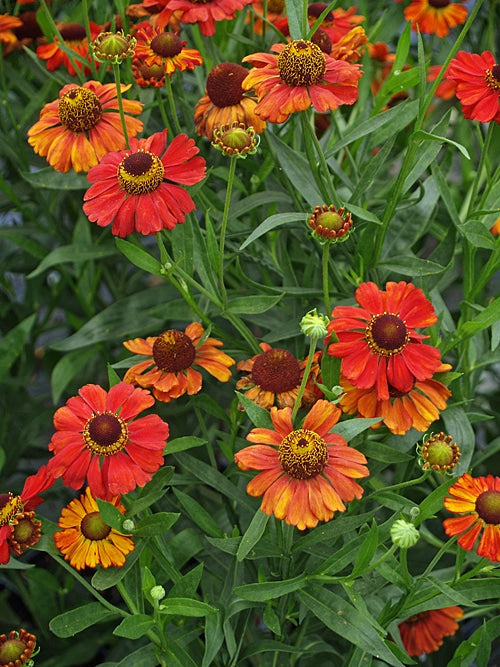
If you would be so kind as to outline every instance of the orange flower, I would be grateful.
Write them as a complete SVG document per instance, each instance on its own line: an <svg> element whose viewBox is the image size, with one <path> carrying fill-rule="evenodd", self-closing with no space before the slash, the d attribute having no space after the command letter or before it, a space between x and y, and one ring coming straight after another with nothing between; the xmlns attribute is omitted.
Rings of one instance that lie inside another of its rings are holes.
<svg viewBox="0 0 500 667"><path fill-rule="evenodd" d="M364 30L361 26L356 26L350 30L347 34L342 37L335 43L333 43L329 54L332 58L345 61L351 63L357 62L361 57L364 51L364 46L368 43L368 38Z"/></svg>
<svg viewBox="0 0 500 667"><path fill-rule="evenodd" d="M186 42L181 40L177 34L165 31L158 27L153 27L149 22L145 21L137 25L135 34L137 42L133 61L135 65L145 63L148 67L159 66L163 67L165 75L172 76L176 70L182 71L191 70L204 62L199 51L195 49L185 49Z"/></svg>
<svg viewBox="0 0 500 667"><path fill-rule="evenodd" d="M86 31L83 25L76 23L63 23L58 26L65 48L72 50L77 55L90 62L89 44ZM37 47L36 54L41 60L45 60L49 71L53 71L64 65L71 76L75 75L76 71L66 51L61 48L59 38L55 37L52 43L43 44ZM90 29L91 41L95 39L102 29L97 23L90 22ZM80 71L85 67L79 59L75 58L73 60ZM92 71L86 66L83 72L87 75Z"/></svg>
<svg viewBox="0 0 500 667"><path fill-rule="evenodd" d="M96 501L87 486L85 493L81 495L79 499L72 500L67 506L63 508L57 525L64 530L54 533L54 542L65 558L75 569L81 570L88 566L94 568L98 565L106 569L111 566L118 567L125 565L125 556L134 550L134 542L130 537L119 532L112 528L103 521ZM121 513L125 514L125 507L119 503L119 497L115 496L109 500Z"/></svg>
<svg viewBox="0 0 500 667"><path fill-rule="evenodd" d="M490 231L491 234L495 236L499 236L500 234L500 216L491 227L489 231Z"/></svg>
<svg viewBox="0 0 500 667"><path fill-rule="evenodd" d="M320 26L320 28L326 32L334 45L351 31L353 27L358 25L364 21L364 17L360 15L356 15L357 6L353 6L346 10L339 8L335 9L327 13ZM307 6L308 19L309 25L312 26L326 8L328 4L321 2L313 2Z"/></svg>
<svg viewBox="0 0 500 667"><path fill-rule="evenodd" d="M17 17L6 14L0 14L0 44L7 47L10 51L17 41L17 37L12 30L23 25L22 21Z"/></svg>
<svg viewBox="0 0 500 667"><path fill-rule="evenodd" d="M443 645L443 638L447 636L453 636L459 627L455 620L463 618L463 610L459 607L453 606L451 607L420 612L414 615L399 625L399 629L402 642L409 656L418 656L436 651Z"/></svg>
<svg viewBox="0 0 500 667"><path fill-rule="evenodd" d="M270 0L266 2L262 0L252 0L251 4L255 17L253 23L253 29L256 34L263 34L263 29L264 21L271 23L273 23L282 16L285 6L285 0ZM250 21L249 17L246 21Z"/></svg>
<svg viewBox="0 0 500 667"><path fill-rule="evenodd" d="M246 94L242 87L242 83L250 71L240 65L228 62L224 62L214 67L207 77L206 93L195 106L194 117L197 133L208 138L209 140L213 140L214 131L221 127L235 123L242 123L247 127L253 127L258 135L266 129L266 123L254 112L257 105L256 100Z"/></svg>
<svg viewBox="0 0 500 667"><path fill-rule="evenodd" d="M330 432L341 416L340 408L325 400L318 400L305 418L301 428L294 430L291 418L292 408L279 409L272 407L270 414L274 429L255 428L248 435L246 439L255 444L236 453L234 459L241 470L258 470L262 471L247 484L247 492L254 497L263 496L261 510L302 530L315 527L319 522L332 520L335 511L345 511L344 501L351 501L362 496L363 490L354 479L368 476L370 471L365 467L366 459L362 453L350 447L342 436Z"/></svg>
<svg viewBox="0 0 500 667"><path fill-rule="evenodd" d="M66 172L72 167L76 172L87 171L97 164L109 152L124 149L126 144L120 117L115 84L103 84L91 80L80 86L68 84L61 89L58 99L44 106L40 114L40 119L28 130L28 142L37 154L47 158L48 163L57 171ZM128 135L133 137L142 130L143 122L128 114L140 114L143 106L139 101L123 100L123 107ZM121 85L122 92L127 91L132 85Z"/></svg>
<svg viewBox="0 0 500 667"><path fill-rule="evenodd" d="M456 96L460 100L465 118L477 120L481 122L489 122L493 120L500 124L500 64L497 64L492 53L485 50L481 55L460 51L455 58L451 61L447 71L447 77L456 83Z"/></svg>
<svg viewBox="0 0 500 667"><path fill-rule="evenodd" d="M354 104L358 96L358 81L361 76L359 65L337 60L322 52L321 48L312 42L305 40L295 40L287 44L275 44L270 49L279 55L264 53L255 53L243 58L243 62L251 62L254 66L241 85L245 91L254 88L259 101L255 110L260 117L273 123L281 123L286 121L293 112L306 110L312 105L319 113L337 109L340 104Z"/></svg>
<svg viewBox="0 0 500 667"><path fill-rule="evenodd" d="M404 13L405 19L411 22L412 30L416 32L417 28L422 33L435 34L439 37L443 37L449 34L450 29L462 24L467 20L467 8L460 4L453 3L448 0L413 0L409 6L405 8Z"/></svg>
<svg viewBox="0 0 500 667"><path fill-rule="evenodd" d="M215 34L216 21L235 19L235 12L250 3L252 0L204 0L200 2L193 0L143 0L142 6L148 9L152 8L155 10L154 23L163 30L175 12L176 19L183 23L197 23L203 36L211 36Z"/></svg>
<svg viewBox="0 0 500 667"><path fill-rule="evenodd" d="M123 345L132 352L149 357L148 359L133 366L125 373L124 381L144 387L153 387L153 394L159 401L168 402L186 393L190 395L198 393L202 386L202 375L192 366L197 365L205 370L222 382L228 381L232 375L229 369L236 361L218 349L224 344L219 340L210 337L204 338L205 332L201 324L195 322L188 325L184 332L176 329L170 329L156 337L138 338L124 342Z"/></svg>
<svg viewBox="0 0 500 667"><path fill-rule="evenodd" d="M435 379L416 381L412 388L407 392L402 392L389 385L389 398L384 400L377 399L377 388L360 389L351 384L345 377L341 376L340 383L344 390L339 404L346 414L357 414L361 417L368 418L381 417L382 421L393 434L403 435L412 428L425 433L431 423L439 418L439 411L446 409L446 401L452 395L447 387ZM451 369L450 365L442 364L436 370L441 373Z"/></svg>
<svg viewBox="0 0 500 667"><path fill-rule="evenodd" d="M294 406L302 380L308 357L301 363L289 351L278 348L273 348L263 341L260 345L263 352L255 355L250 359L238 362L236 370L248 373L236 383L236 389L245 391L245 396L260 406L268 410L276 403L281 408ZM320 374L319 362L322 352L316 352L301 403L302 406L309 407L322 396L321 392L315 387L314 382Z"/></svg>
<svg viewBox="0 0 500 667"><path fill-rule="evenodd" d="M445 73L443 78L438 85L434 94L438 98L445 100L449 100L455 95L456 89L456 84L448 78L448 69ZM428 67L427 81L431 82L435 80L443 67L440 65L433 65Z"/></svg>
<svg viewBox="0 0 500 667"><path fill-rule="evenodd" d="M457 542L462 548L469 551L473 549L474 545L482 530L484 530L477 547L477 554L494 562L500 562L500 477L489 476L474 478L468 473L464 473L449 489L450 497L444 497L444 505L446 509L462 516L444 519L443 526L448 536L460 535Z"/></svg>
<svg viewBox="0 0 500 667"><path fill-rule="evenodd" d="M329 343L328 354L342 359L341 372L352 384L361 389L375 388L378 400L387 402L390 398L389 386L402 393L409 393L413 388L416 380L421 381L430 379L440 365L440 353L438 349L422 343L426 336L417 333L414 327L427 327L438 321L431 304L421 290L412 283L400 282L387 282L385 291L380 290L373 282L362 283L356 291L355 297L360 307L338 306L334 308L328 332L337 334L338 342Z"/></svg>

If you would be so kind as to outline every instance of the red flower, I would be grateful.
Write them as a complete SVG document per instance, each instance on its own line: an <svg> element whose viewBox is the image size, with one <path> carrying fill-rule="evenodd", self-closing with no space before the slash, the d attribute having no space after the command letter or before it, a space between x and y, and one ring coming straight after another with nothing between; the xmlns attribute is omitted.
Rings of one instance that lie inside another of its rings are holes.
<svg viewBox="0 0 500 667"><path fill-rule="evenodd" d="M384 401L390 398L389 384L396 391L406 393L411 391L416 380L422 381L431 378L440 364L440 353L438 349L421 343L426 336L416 333L415 327L427 327L438 321L431 304L421 291L411 283L399 282L387 282L385 291L380 290L373 282L362 283L356 291L355 297L360 307L348 306L338 306L334 308L328 332L337 334L339 342L331 342L328 348L329 354L342 359L341 372L352 384L361 389L376 387L378 400Z"/></svg>
<svg viewBox="0 0 500 667"><path fill-rule="evenodd" d="M59 26L59 31L63 39L64 47L72 51L77 55L88 61L92 58L89 53L89 44L86 31L84 26L77 23L64 23ZM64 65L71 76L75 75L76 71L66 51L62 49L58 37L55 37L52 43L43 44L37 47L36 54L42 60L46 61L47 69L53 71ZM97 23L89 22L91 40L95 39L102 29ZM78 69L82 70L84 66L81 61L73 56L73 61ZM91 72L90 67L85 67L84 72L87 75Z"/></svg>
<svg viewBox="0 0 500 667"><path fill-rule="evenodd" d="M412 4L405 8L404 13L406 20L411 21L412 30L416 32L417 28L421 33L435 34L439 37L443 37L449 34L450 29L464 23L467 18L467 8L460 4L450 2L447 0L413 0Z"/></svg>
<svg viewBox="0 0 500 667"><path fill-rule="evenodd" d="M454 635L459 627L455 620L463 618L463 612L461 608L456 606L451 607L426 611L417 613L399 625L399 629L402 642L409 656L418 656L436 651L442 646L444 637Z"/></svg>
<svg viewBox="0 0 500 667"><path fill-rule="evenodd" d="M137 31L135 35L137 40L133 61L136 67L144 64L148 67L158 66L162 67L165 75L173 75L176 70L182 71L191 70L204 62L199 50L185 48L186 42L181 40L177 34L165 31L161 28L152 26L149 22L145 21L136 26Z"/></svg>
<svg viewBox="0 0 500 667"><path fill-rule="evenodd" d="M182 23L197 23L203 36L211 36L215 34L215 21L235 19L235 12L250 4L251 0L205 0L201 2L194 0L143 0L143 7L148 8L153 7L156 13L160 7L159 13L155 14L153 21L155 25L162 29L167 25L174 13L176 19Z"/></svg>
<svg viewBox="0 0 500 667"><path fill-rule="evenodd" d="M456 96L460 100L465 118L477 120L481 122L489 122L493 120L500 124L500 64L496 63L493 54L486 50L480 55L461 51L451 61L446 74L447 78L456 83Z"/></svg>
<svg viewBox="0 0 500 667"><path fill-rule="evenodd" d="M145 234L154 234L163 229L173 229L175 225L184 222L186 214L195 208L194 202L186 191L176 183L192 185L202 180L205 174L205 160L197 155L199 151L193 140L183 134L176 136L167 148L167 129L146 139L130 139L130 150L108 153L99 164L89 171L88 180L92 184L85 194L83 209L91 221L103 227L113 223L112 233L123 238L135 231Z"/></svg>
<svg viewBox="0 0 500 667"><path fill-rule="evenodd" d="M54 425L57 430L49 444L49 449L55 453L48 465L49 471L54 477L62 477L64 483L71 488L80 489L87 478L90 491L94 497L108 500L114 496L127 493L138 487L144 486L163 463L163 452L169 432L168 424L155 414L135 419L140 413L154 404L154 397L147 391L121 381L106 392L101 386L89 384L81 388L78 396L70 398L65 405L57 410L54 416Z"/></svg>

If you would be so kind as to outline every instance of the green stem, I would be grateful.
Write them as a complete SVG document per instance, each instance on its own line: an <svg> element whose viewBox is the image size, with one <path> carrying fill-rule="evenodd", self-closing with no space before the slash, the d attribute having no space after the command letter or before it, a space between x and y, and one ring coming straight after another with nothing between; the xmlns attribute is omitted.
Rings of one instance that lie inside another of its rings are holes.
<svg viewBox="0 0 500 667"><path fill-rule="evenodd" d="M227 305L227 295L224 280L224 255L225 239L229 214L231 198L235 174L236 164L237 157L231 157L225 198L223 216L220 233L219 256L219 263L218 272L219 284L221 292L223 308L225 309Z"/></svg>
<svg viewBox="0 0 500 667"><path fill-rule="evenodd" d="M112 65L115 81L117 94L117 98L121 122L125 140L126 148L129 149L130 147L125 117L123 107L122 91L121 87L120 76L120 66L114 62Z"/></svg>
<svg viewBox="0 0 500 667"><path fill-rule="evenodd" d="M472 212L477 194L483 177L483 173L488 156L488 152L490 147L496 124L495 122L490 122L486 134L483 144L480 156L480 160L476 172L470 196L466 220L468 219Z"/></svg>
<svg viewBox="0 0 500 667"><path fill-rule="evenodd" d="M309 375L312 365L314 357L314 353L316 348L317 338L311 337L310 341L309 352L301 383L293 409L291 419L293 424L294 421L302 401L302 397L304 393Z"/></svg>
<svg viewBox="0 0 500 667"><path fill-rule="evenodd" d="M421 483L430 475L431 471L427 470L420 477L413 480L408 481L388 486L384 486L381 488L375 490L365 499L370 499L378 493L396 490L396 489L403 488Z"/></svg>
<svg viewBox="0 0 500 667"><path fill-rule="evenodd" d="M306 112L301 112L300 117L305 151L310 168L317 186L326 204L330 203L330 196L324 180L320 175L314 149L314 143L313 134L315 138L314 128L311 124L310 118ZM328 183L329 174L325 177Z"/></svg>
<svg viewBox="0 0 500 667"><path fill-rule="evenodd" d="M323 294L324 302L326 310L326 314L331 312L329 292L329 258L330 244L324 242L322 252L322 272Z"/></svg>
<svg viewBox="0 0 500 667"><path fill-rule="evenodd" d="M156 95L158 106L163 124L167 129L170 137L172 132L168 116L166 112L162 94L160 89L156 89Z"/></svg>
<svg viewBox="0 0 500 667"><path fill-rule="evenodd" d="M408 589L411 590L413 585L413 578L410 573L408 567L407 555L408 549L400 548L400 564L402 572L403 578L405 582Z"/></svg>
<svg viewBox="0 0 500 667"><path fill-rule="evenodd" d="M175 130L177 134L181 134L182 132L179 121L175 104L172 88L171 78L168 74L165 78L165 86L170 109L170 114L172 118Z"/></svg>
<svg viewBox="0 0 500 667"><path fill-rule="evenodd" d="M132 598L124 585L123 581L116 582L116 587L120 595L127 606L132 615L138 614L139 612ZM153 630L149 630L146 634L153 644L154 643L156 646L161 647L161 639Z"/></svg>

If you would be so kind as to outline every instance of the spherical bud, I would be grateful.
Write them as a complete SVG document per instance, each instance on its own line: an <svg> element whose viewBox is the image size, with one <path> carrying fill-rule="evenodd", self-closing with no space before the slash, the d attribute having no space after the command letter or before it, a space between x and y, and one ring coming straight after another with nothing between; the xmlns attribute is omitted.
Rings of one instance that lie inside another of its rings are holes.
<svg viewBox="0 0 500 667"><path fill-rule="evenodd" d="M419 457L419 461L423 470L431 469L437 471L448 473L454 469L459 462L461 454L458 445L454 442L452 437L442 432L433 435L423 442L422 446L418 448Z"/></svg>
<svg viewBox="0 0 500 667"><path fill-rule="evenodd" d="M403 519L399 519L394 522L390 529L390 533L393 544L400 548L406 549L415 545L419 539L419 532L413 524Z"/></svg>
<svg viewBox="0 0 500 667"><path fill-rule="evenodd" d="M166 593L164 587L160 585L154 585L150 590L150 594L152 599L158 601L162 600L165 597Z"/></svg>
<svg viewBox="0 0 500 667"><path fill-rule="evenodd" d="M325 338L328 333L327 326L329 322L329 319L326 315L318 314L316 308L307 313L301 320L300 324L302 332L307 337L316 339Z"/></svg>
<svg viewBox="0 0 500 667"><path fill-rule="evenodd" d="M122 528L124 532L129 533L135 530L135 523L130 519L125 519L122 524Z"/></svg>
<svg viewBox="0 0 500 667"><path fill-rule="evenodd" d="M313 234L317 239L323 243L333 243L346 241L353 227L351 214L342 207L338 209L333 205L324 205L315 207L308 221L309 227L313 230Z"/></svg>
<svg viewBox="0 0 500 667"><path fill-rule="evenodd" d="M229 125L224 125L214 130L212 145L217 149L225 153L226 155L244 158L249 154L253 154L256 152L260 142L260 137L255 132L253 127L247 127L242 123L236 121Z"/></svg>
<svg viewBox="0 0 500 667"><path fill-rule="evenodd" d="M95 58L100 62L110 62L115 64L119 64L129 56L133 55L137 40L130 35L126 35L121 31L116 33L110 32L101 32L91 44Z"/></svg>

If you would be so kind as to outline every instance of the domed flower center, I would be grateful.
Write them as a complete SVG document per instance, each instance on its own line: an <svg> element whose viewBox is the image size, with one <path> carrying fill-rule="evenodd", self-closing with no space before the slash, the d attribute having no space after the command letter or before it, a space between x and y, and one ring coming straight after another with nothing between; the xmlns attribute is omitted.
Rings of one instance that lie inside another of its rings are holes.
<svg viewBox="0 0 500 667"><path fill-rule="evenodd" d="M487 524L496 525L500 525L500 491L494 490L487 490L479 495L476 501L476 510L481 519L483 519Z"/></svg>
<svg viewBox="0 0 500 667"><path fill-rule="evenodd" d="M429 614L429 612L425 611L424 611L413 615L404 622L412 624L416 623L419 623L425 620Z"/></svg>
<svg viewBox="0 0 500 667"><path fill-rule="evenodd" d="M500 92L500 64L495 64L491 70L486 70L486 75L485 77L487 85L494 90Z"/></svg>
<svg viewBox="0 0 500 667"><path fill-rule="evenodd" d="M146 194L155 191L163 181L164 173L164 167L159 157L147 151L140 150L124 158L118 168L117 176L120 186L129 194L133 195Z"/></svg>
<svg viewBox="0 0 500 667"><path fill-rule="evenodd" d="M307 9L308 16L309 20L314 23L328 6L326 3L320 2L316 2L310 4ZM329 11L324 18L324 22L331 23L334 19L333 12Z"/></svg>
<svg viewBox="0 0 500 667"><path fill-rule="evenodd" d="M175 33L165 32L153 38L150 44L150 48L157 54L163 58L172 58L180 53L183 47L182 42L178 36Z"/></svg>
<svg viewBox="0 0 500 667"><path fill-rule="evenodd" d="M373 317L365 331L366 339L369 346L373 352L379 355L389 357L400 353L405 348L409 341L409 334L404 321L394 314L383 313Z"/></svg>
<svg viewBox="0 0 500 667"><path fill-rule="evenodd" d="M433 470L445 472L451 470L458 464L461 454L458 445L454 442L452 437L441 432L429 438L423 445L422 448L423 469L433 468Z"/></svg>
<svg viewBox="0 0 500 667"><path fill-rule="evenodd" d="M116 415L110 412L106 412L100 414L94 415L88 420L84 427L82 434L87 448L93 453L100 456L108 456L116 454L124 448L128 441L128 429L126 423Z"/></svg>
<svg viewBox="0 0 500 667"><path fill-rule="evenodd" d="M279 461L284 471L294 478L301 480L309 479L316 476L322 472L325 467L328 460L328 451L325 441L315 432L305 429L300 429L290 433L282 442L279 447Z"/></svg>
<svg viewBox="0 0 500 667"><path fill-rule="evenodd" d="M20 496L13 496L13 494L9 492L8 494L0 494L0 526L4 526L10 523L16 515L23 511L23 503Z"/></svg>
<svg viewBox="0 0 500 667"><path fill-rule="evenodd" d="M95 93L83 87L75 87L63 95L59 101L58 110L58 115L61 122L68 130L76 133L88 131L94 127L99 121L102 115L102 107L99 99Z"/></svg>
<svg viewBox="0 0 500 667"><path fill-rule="evenodd" d="M26 512L16 519L12 536L17 543L25 548L34 544L39 541L41 523L35 519L35 513L31 511L32 512Z"/></svg>
<svg viewBox="0 0 500 667"><path fill-rule="evenodd" d="M243 95L242 83L248 74L248 70L244 67L235 63L224 62L214 67L208 75L206 86L207 94L214 105L218 107L223 107L235 105L241 102Z"/></svg>
<svg viewBox="0 0 500 667"><path fill-rule="evenodd" d="M104 523L99 512L95 511L85 515L81 522L80 527L82 534L89 540L97 541L105 539L111 531L111 527Z"/></svg>
<svg viewBox="0 0 500 667"><path fill-rule="evenodd" d="M153 357L157 367L161 370L168 372L178 372L190 367L194 361L196 355L196 351L192 341L184 332L172 329L165 332L157 337L153 345Z"/></svg>
<svg viewBox="0 0 500 667"><path fill-rule="evenodd" d="M299 363L295 357L289 352L283 349L275 348L262 353L255 359L251 373L253 382L265 391L269 391L276 394L290 391L299 386L301 379L301 371Z"/></svg>
<svg viewBox="0 0 500 667"><path fill-rule="evenodd" d="M283 10L285 6L285 4L284 0L268 0L267 7L267 12L270 13L275 13L280 14Z"/></svg>
<svg viewBox="0 0 500 667"><path fill-rule="evenodd" d="M438 9L446 7L450 4L450 0L428 0L430 6L434 8Z"/></svg>
<svg viewBox="0 0 500 667"><path fill-rule="evenodd" d="M320 28L312 35L311 41L315 44L320 47L321 51L324 53L330 54L332 50L332 42L328 34Z"/></svg>
<svg viewBox="0 0 500 667"><path fill-rule="evenodd" d="M314 85L320 82L326 70L326 60L321 48L312 42L305 40L296 40L289 43L281 52L278 57L278 69L281 79L290 86L309 86Z"/></svg>
<svg viewBox="0 0 500 667"><path fill-rule="evenodd" d="M76 23L69 23L64 25L60 29L60 33L64 41L81 41L87 37L85 29L83 25Z"/></svg>

